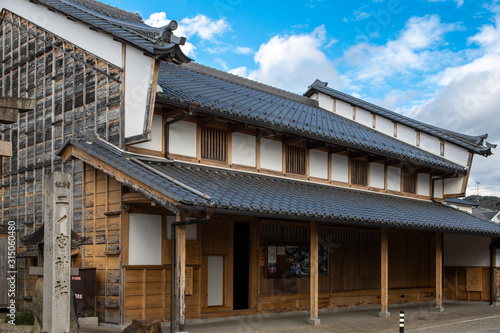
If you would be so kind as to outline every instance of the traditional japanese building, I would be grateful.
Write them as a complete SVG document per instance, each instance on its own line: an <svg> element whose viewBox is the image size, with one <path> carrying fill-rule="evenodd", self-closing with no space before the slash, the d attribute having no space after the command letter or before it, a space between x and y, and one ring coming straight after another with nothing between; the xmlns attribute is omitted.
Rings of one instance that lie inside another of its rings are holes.
<svg viewBox="0 0 500 333"><path fill-rule="evenodd" d="M123 327L134 319L160 319L168 323L174 315L180 328L189 320L301 310L310 310L311 325L319 322L318 309L378 305L382 316L388 316L390 304L427 302L442 310L444 300L497 302L496 238L500 236L500 226L444 204L444 199L464 196L474 155L489 156L494 145L485 142L486 135L470 136L431 126L329 88L326 82L314 81L301 96L194 63L179 49L185 40L174 35L175 22L162 29L146 26L139 16L92 0L1 0L0 54L2 61L0 95L36 100L36 109L20 113L15 123L0 125L2 140L12 142L12 157L3 157L1 222L16 221L21 239L33 233L43 225L44 178L55 170L70 173L73 179L73 230L84 242L73 251L73 267L96 267L96 314L101 322ZM19 247L18 303L29 309L34 281L25 268L39 264L39 249L25 245Z"/></svg>

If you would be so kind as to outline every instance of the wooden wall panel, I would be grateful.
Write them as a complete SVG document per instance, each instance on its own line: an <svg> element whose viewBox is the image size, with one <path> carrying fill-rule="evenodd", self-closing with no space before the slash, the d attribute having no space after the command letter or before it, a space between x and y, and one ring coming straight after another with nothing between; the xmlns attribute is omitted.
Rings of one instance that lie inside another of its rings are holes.
<svg viewBox="0 0 500 333"><path fill-rule="evenodd" d="M490 300L490 267L479 267L482 271L482 277L480 282L482 287L480 291L468 291L467 286L466 275L467 267L444 267L443 288L444 300L478 301L489 302Z"/></svg>

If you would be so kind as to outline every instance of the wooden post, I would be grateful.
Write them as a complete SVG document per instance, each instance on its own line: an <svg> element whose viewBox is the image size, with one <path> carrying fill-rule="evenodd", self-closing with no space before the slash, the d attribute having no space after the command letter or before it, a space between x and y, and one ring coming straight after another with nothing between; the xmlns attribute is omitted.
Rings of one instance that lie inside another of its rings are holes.
<svg viewBox="0 0 500 333"><path fill-rule="evenodd" d="M176 328L176 332L183 332L185 324L185 300L186 278L185 274L186 252L186 225L176 226L176 262L175 264L177 268L176 273L176 284L177 288L176 293L176 314L178 326ZM182 221L182 217L179 215L177 215L177 221Z"/></svg>
<svg viewBox="0 0 500 333"><path fill-rule="evenodd" d="M318 249L318 226L317 222L311 222L310 225L310 285L310 318L308 322L309 325L320 325L320 320L318 317L318 301L319 296L318 289L318 270L319 266Z"/></svg>
<svg viewBox="0 0 500 333"><path fill-rule="evenodd" d="M249 276L250 280L249 297L249 308L257 310L259 307L259 293L260 271L260 223L256 221L256 222L250 224L250 267Z"/></svg>
<svg viewBox="0 0 500 333"><path fill-rule="evenodd" d="M379 313L379 317L386 318L390 317L390 313L388 310L388 232L387 228L382 228L381 233L381 312Z"/></svg>
<svg viewBox="0 0 500 333"><path fill-rule="evenodd" d="M442 268L443 258L443 234L440 232L436 232L436 256L435 260L436 264L436 293L435 291L436 297L436 311L443 312L444 310L442 299L443 291L443 272Z"/></svg>

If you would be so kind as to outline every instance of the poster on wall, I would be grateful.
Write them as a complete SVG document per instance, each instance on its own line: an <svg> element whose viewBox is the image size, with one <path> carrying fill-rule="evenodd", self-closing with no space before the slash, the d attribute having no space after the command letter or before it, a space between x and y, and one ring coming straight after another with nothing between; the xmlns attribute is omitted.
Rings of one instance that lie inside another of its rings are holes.
<svg viewBox="0 0 500 333"><path fill-rule="evenodd" d="M307 277L310 275L310 250L308 245L287 245L283 246L271 245L266 246L267 256L267 278ZM328 276L328 251L326 247L319 245L319 276Z"/></svg>

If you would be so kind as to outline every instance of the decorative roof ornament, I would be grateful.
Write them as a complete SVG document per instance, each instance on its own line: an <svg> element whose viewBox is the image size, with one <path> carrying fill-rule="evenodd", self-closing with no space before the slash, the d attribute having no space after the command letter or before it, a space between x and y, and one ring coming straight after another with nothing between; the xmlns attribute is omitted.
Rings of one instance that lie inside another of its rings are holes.
<svg viewBox="0 0 500 333"><path fill-rule="evenodd" d="M155 44L159 46L163 46L168 43L169 44L171 44L184 45L186 41L186 37L179 37L174 35L172 32L178 28L178 24L176 20L172 20L168 25L164 27L163 33L156 39Z"/></svg>

